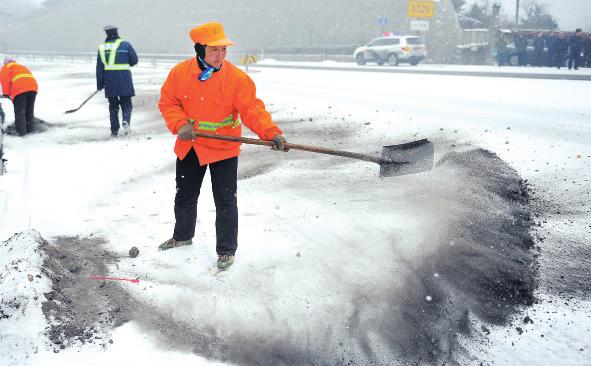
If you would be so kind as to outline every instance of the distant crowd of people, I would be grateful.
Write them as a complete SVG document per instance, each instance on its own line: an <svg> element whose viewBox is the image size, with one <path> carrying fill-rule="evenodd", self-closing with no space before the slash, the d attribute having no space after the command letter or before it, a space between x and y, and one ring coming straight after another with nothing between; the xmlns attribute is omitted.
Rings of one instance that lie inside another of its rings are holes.
<svg viewBox="0 0 591 366"><path fill-rule="evenodd" d="M500 33L497 39L496 44L497 62L499 66L510 65L525 66L529 65L534 66L544 66L560 68L567 66L570 71L572 69L577 70L581 67L591 67L591 35L582 31L582 29L576 29L575 33L571 36L567 37L564 32L551 32L547 34L540 32L534 37L529 38L523 33L518 33L514 38L513 43L508 44L504 34ZM516 59L516 63L511 61Z"/></svg>

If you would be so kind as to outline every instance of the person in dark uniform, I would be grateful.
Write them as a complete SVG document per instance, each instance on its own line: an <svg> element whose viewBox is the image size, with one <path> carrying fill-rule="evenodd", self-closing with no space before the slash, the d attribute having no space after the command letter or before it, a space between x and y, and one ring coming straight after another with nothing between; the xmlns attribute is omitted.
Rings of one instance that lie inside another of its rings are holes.
<svg viewBox="0 0 591 366"><path fill-rule="evenodd" d="M584 40L582 36L582 30L580 29L576 29L575 33L569 40L569 46L570 48L568 62L568 69L570 70L574 67L575 70L578 70L580 64L581 58L581 53L583 45Z"/></svg>
<svg viewBox="0 0 591 366"><path fill-rule="evenodd" d="M519 33L515 39L515 47L517 52L518 62L518 66L526 66L527 64L527 40L525 36L521 33Z"/></svg>
<svg viewBox="0 0 591 366"><path fill-rule="evenodd" d="M589 33L584 37L583 46L583 59L581 67L582 66L591 67L591 33Z"/></svg>
<svg viewBox="0 0 591 366"><path fill-rule="evenodd" d="M131 131L130 127L132 108L132 98L135 94L130 68L138 63L138 56L130 43L120 38L118 34L118 28L114 26L106 26L103 28L107 36L105 42L99 45L96 68L97 90L105 89L105 96L109 102L111 133L113 137L117 137L120 128L119 119L119 106L122 110L122 121L121 125L124 129L126 135L129 135Z"/></svg>
<svg viewBox="0 0 591 366"><path fill-rule="evenodd" d="M555 42L555 54L554 65L559 69L564 65L565 59L568 52L568 41L565 36L563 32L560 32L558 37Z"/></svg>
<svg viewBox="0 0 591 366"><path fill-rule="evenodd" d="M535 37L533 42L534 52L534 59L532 63L532 65L537 66L544 66L544 56L545 40L542 32L539 32L537 36L538 37Z"/></svg>
<svg viewBox="0 0 591 366"><path fill-rule="evenodd" d="M551 32L549 36L546 39L546 46L548 50L547 60L547 66L551 66L549 67L555 66L556 44L557 37L555 32Z"/></svg>

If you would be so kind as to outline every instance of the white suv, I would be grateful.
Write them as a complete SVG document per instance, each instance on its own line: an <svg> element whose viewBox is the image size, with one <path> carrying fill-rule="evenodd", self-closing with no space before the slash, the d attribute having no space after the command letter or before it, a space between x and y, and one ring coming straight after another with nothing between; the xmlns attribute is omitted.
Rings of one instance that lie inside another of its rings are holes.
<svg viewBox="0 0 591 366"><path fill-rule="evenodd" d="M423 40L418 36L391 36L378 38L372 41L367 45L357 48L354 53L355 60L359 65L363 65L370 61L377 62L378 66L386 63L393 66L397 65L401 62L407 62L414 66L426 57L427 52Z"/></svg>

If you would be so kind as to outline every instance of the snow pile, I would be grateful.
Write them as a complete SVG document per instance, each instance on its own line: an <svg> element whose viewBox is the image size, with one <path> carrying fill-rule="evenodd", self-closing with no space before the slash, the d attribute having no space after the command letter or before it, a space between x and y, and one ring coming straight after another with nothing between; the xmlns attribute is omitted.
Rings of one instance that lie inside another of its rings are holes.
<svg viewBox="0 0 591 366"><path fill-rule="evenodd" d="M45 344L44 327L39 325L46 324L42 309L42 304L46 299L43 295L51 289L51 283L43 273L41 269L45 256L40 246L44 243L44 239L35 230L16 234L8 240L0 244L0 342L3 346L0 355L0 365L22 365L31 354L38 351Z"/></svg>

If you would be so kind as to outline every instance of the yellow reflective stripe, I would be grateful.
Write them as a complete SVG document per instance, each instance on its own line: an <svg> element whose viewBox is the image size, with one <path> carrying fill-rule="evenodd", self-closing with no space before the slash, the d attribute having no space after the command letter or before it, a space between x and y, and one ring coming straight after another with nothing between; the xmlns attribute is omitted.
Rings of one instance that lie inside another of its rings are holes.
<svg viewBox="0 0 591 366"><path fill-rule="evenodd" d="M130 69L130 65L128 64L115 64L117 65L113 65L107 66L106 65L105 70L128 70Z"/></svg>
<svg viewBox="0 0 591 366"><path fill-rule="evenodd" d="M215 131L218 129L219 125L219 123L210 122L200 121L198 125L198 128L201 130L211 131Z"/></svg>
<svg viewBox="0 0 591 366"><path fill-rule="evenodd" d="M23 78L33 78L33 75L31 74L18 74L13 77L12 82L16 81L17 80Z"/></svg>
<svg viewBox="0 0 591 366"><path fill-rule="evenodd" d="M105 44L100 44L98 47L99 52L99 56L103 65L106 65L107 63L105 59Z"/></svg>
<svg viewBox="0 0 591 366"><path fill-rule="evenodd" d="M109 55L108 65L110 66L114 66L115 65L116 55L118 49L122 42L122 39L117 39L113 44L112 50L111 51Z"/></svg>
<svg viewBox="0 0 591 366"><path fill-rule="evenodd" d="M235 123L232 116L229 116L220 122L199 121L198 126L199 129L209 131L215 131L221 127L225 127L232 126L232 128L234 128L238 126L241 122L238 118L236 122Z"/></svg>

